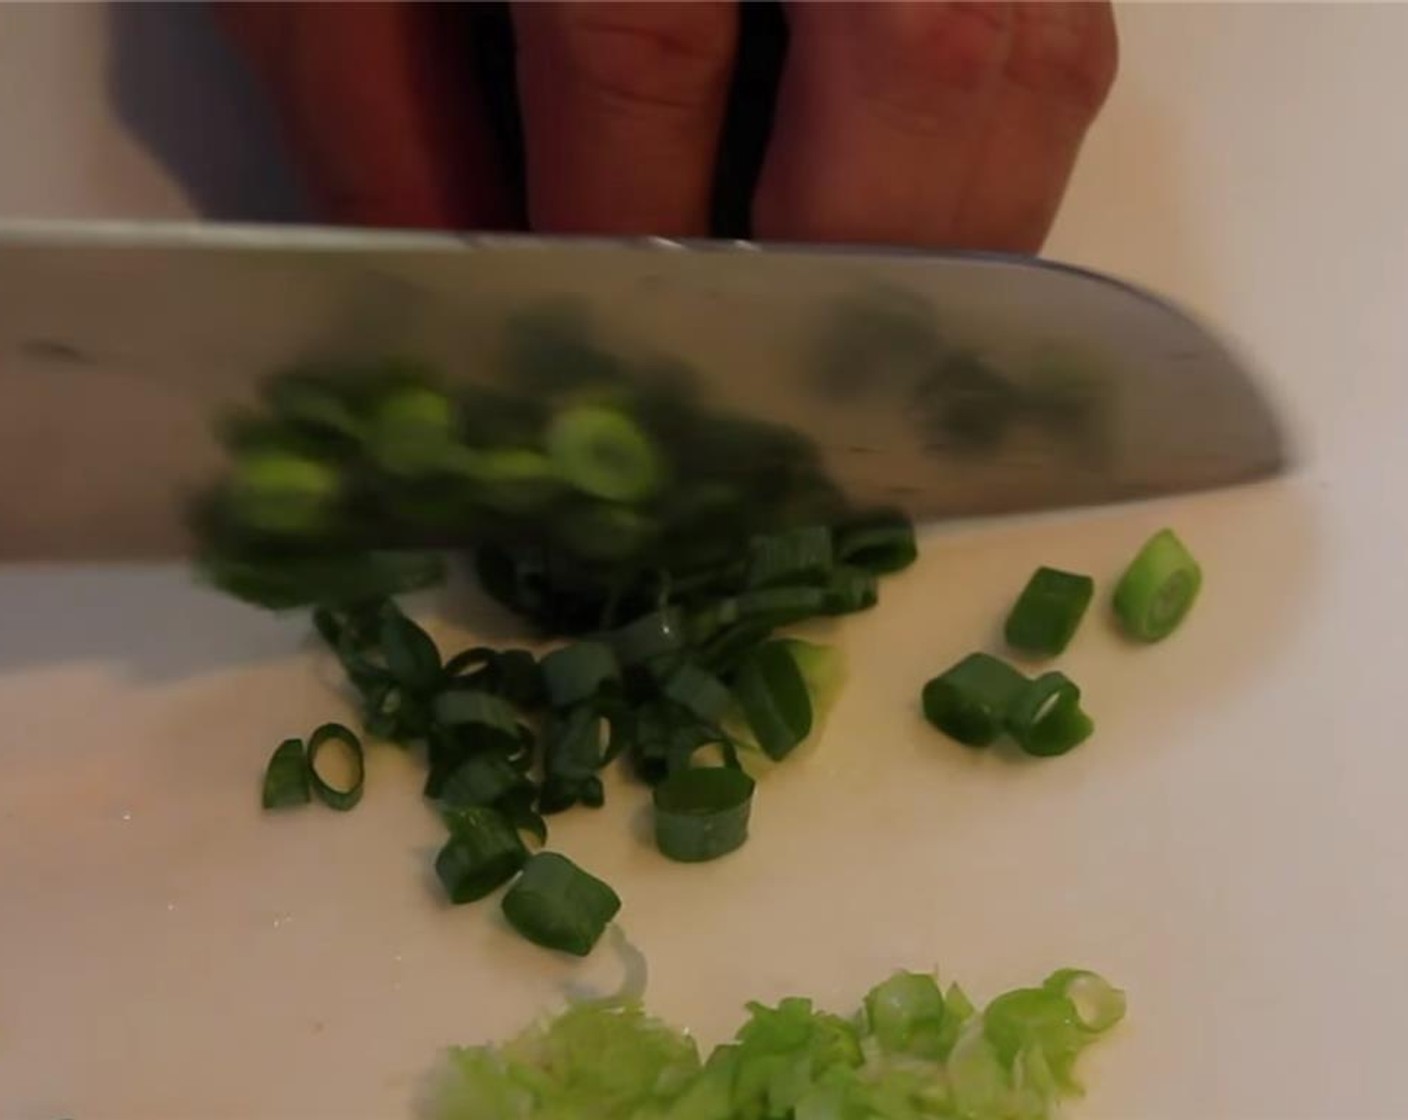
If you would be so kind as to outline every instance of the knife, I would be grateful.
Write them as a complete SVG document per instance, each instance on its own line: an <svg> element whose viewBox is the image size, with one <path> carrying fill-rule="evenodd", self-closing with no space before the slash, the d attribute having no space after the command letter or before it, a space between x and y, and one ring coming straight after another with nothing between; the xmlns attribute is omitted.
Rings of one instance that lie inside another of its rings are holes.
<svg viewBox="0 0 1408 1120"><path fill-rule="evenodd" d="M794 429L813 442L829 475L855 503L900 506L922 520L1085 505L1230 485L1276 474L1288 464L1287 440L1271 404L1243 359L1200 323L1159 297L1099 273L1029 258L982 254L696 242L432 234L179 224L17 222L0 228L0 560L160 558L182 555L189 547L184 500L220 468L212 421L252 397L268 374L291 365L395 355L429 363L448 377L515 392L506 356L536 341L569 342L556 353L565 364L605 353L619 369L678 374L707 405Z"/></svg>

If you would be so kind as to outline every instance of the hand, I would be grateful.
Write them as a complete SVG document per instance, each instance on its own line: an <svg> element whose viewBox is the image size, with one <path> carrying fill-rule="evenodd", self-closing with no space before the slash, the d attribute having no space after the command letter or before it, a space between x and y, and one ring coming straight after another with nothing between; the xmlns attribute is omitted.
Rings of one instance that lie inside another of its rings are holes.
<svg viewBox="0 0 1408 1120"><path fill-rule="evenodd" d="M771 131L752 203L752 236L771 240L854 241L1036 252L1051 226L1084 136L1114 81L1118 41L1108 0L1069 3L813 2L791 1L785 9L790 38ZM440 4L356 3L220 4L221 20L269 87L324 218L343 223L440 228L505 229L518 225L525 211L476 84L482 76L466 43L445 32ZM738 36L738 6L706 0L686 3L517 3L512 9L523 136L527 223L537 231L706 236L721 133Z"/></svg>

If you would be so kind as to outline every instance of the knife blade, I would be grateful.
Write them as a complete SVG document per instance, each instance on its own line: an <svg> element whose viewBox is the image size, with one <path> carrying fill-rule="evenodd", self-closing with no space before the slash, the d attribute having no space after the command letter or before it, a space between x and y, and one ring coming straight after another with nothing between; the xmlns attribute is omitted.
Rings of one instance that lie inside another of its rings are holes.
<svg viewBox="0 0 1408 1120"><path fill-rule="evenodd" d="M177 556L189 547L183 500L220 467L212 419L253 396L266 376L292 364L399 355L427 362L449 377L515 392L507 356L544 339L586 338L620 370L677 373L708 405L791 428L813 441L831 478L857 503L899 505L921 520L1094 504L1240 483L1277 473L1288 463L1287 438L1263 389L1242 358L1207 328L1156 295L1085 269L1002 255L696 242L432 234L199 225L21 222L0 225L0 547L0 559L103 559ZM555 356L568 365L583 358L569 346Z"/></svg>

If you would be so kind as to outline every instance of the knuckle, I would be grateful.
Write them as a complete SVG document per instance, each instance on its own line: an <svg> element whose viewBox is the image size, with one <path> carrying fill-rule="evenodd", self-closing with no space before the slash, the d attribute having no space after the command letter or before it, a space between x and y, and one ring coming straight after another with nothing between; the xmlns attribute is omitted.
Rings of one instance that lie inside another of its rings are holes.
<svg viewBox="0 0 1408 1120"><path fill-rule="evenodd" d="M591 91L625 108L690 109L716 97L732 64L735 30L732 6L715 3L598 3L565 3L552 13L551 39L561 59Z"/></svg>
<svg viewBox="0 0 1408 1120"><path fill-rule="evenodd" d="M981 2L936 3L931 0L901 0L895 2L867 5L863 9L872 20L874 34L882 40L874 54L894 77L904 78L918 91L931 92L935 89L981 90L1001 67L1009 40L1010 9L1008 4Z"/></svg>
<svg viewBox="0 0 1408 1120"><path fill-rule="evenodd" d="M1118 43L1112 12L1106 3L1050 3L1030 0L1017 7L1013 46L1006 71L1011 81L1040 95L1056 97L1092 116L1101 108L1113 85L1118 68Z"/></svg>

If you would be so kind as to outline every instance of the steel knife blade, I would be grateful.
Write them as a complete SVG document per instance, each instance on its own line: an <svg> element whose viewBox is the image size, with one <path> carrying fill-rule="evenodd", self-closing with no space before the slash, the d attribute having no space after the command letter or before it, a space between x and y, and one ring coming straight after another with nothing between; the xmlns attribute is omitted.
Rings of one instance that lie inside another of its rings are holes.
<svg viewBox="0 0 1408 1120"><path fill-rule="evenodd" d="M797 430L817 446L830 476L856 502L901 506L921 520L1093 504L1228 485L1275 474L1288 463L1288 441L1264 388L1241 357L1206 327L1162 298L1101 274L1033 259L984 254L695 242L433 234L205 225L20 222L0 227L0 559L96 559L177 556L188 548L183 499L220 467L211 419L254 394L267 375L296 363L401 355L427 362L451 378L513 388L505 372L507 350L570 325L622 369L678 374L709 404Z"/></svg>

